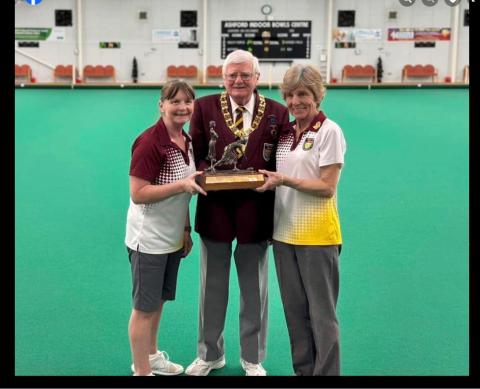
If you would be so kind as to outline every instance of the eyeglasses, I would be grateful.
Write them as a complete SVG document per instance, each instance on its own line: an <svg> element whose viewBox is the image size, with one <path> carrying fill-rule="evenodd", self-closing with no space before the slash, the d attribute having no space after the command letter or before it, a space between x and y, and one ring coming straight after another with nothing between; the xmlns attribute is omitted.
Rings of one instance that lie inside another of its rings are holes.
<svg viewBox="0 0 480 389"><path fill-rule="evenodd" d="M247 81L251 80L254 74L252 73L229 73L231 74L226 74L225 77L228 81L234 81L236 80L239 75L242 81Z"/></svg>

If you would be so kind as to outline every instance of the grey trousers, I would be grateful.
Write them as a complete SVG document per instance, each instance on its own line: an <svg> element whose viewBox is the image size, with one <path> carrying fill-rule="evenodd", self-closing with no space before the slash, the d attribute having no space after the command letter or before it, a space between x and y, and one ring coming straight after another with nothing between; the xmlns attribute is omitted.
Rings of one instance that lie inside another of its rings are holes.
<svg viewBox="0 0 480 389"><path fill-rule="evenodd" d="M292 245L274 241L273 247L276 269L290 340L293 368L296 375L340 375L339 327L336 312L336 305L339 291L338 246L308 246Z"/></svg>
<svg viewBox="0 0 480 389"><path fill-rule="evenodd" d="M250 363L260 363L265 357L268 308L268 243L264 242L249 244L237 244L234 252L234 256L240 289L240 311L239 315L241 358ZM198 357L207 361L213 361L224 355L224 339L223 335L229 290L229 278L232 248L232 243L214 241L201 237L200 293L199 298L199 328L197 352Z"/></svg>

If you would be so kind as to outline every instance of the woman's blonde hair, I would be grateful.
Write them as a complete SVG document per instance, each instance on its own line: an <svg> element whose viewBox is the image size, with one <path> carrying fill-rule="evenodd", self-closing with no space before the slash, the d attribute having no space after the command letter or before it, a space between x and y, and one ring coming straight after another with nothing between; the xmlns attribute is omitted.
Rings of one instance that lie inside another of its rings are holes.
<svg viewBox="0 0 480 389"><path fill-rule="evenodd" d="M296 64L289 68L285 74L283 80L283 82L280 87L284 101L288 94L300 87L304 87L310 91L313 95L318 108L325 95L326 89L323 83L323 80L320 71L312 65L308 65Z"/></svg>

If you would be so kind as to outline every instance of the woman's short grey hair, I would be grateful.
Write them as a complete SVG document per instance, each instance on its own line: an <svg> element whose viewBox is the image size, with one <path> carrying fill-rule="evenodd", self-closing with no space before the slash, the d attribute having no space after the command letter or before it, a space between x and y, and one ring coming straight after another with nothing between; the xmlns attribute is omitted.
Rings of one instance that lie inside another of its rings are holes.
<svg viewBox="0 0 480 389"><path fill-rule="evenodd" d="M228 64L237 64L242 63L249 62L253 64L253 73L259 76L260 72L259 62L257 57L253 56L251 52L243 50L235 50L228 55L225 60L222 67L222 74L225 75Z"/></svg>
<svg viewBox="0 0 480 389"><path fill-rule="evenodd" d="M326 91L320 71L312 65L308 65L296 64L289 68L285 74L283 80L283 82L280 87L284 101L288 95L299 87L304 87L310 91L313 95L318 109Z"/></svg>

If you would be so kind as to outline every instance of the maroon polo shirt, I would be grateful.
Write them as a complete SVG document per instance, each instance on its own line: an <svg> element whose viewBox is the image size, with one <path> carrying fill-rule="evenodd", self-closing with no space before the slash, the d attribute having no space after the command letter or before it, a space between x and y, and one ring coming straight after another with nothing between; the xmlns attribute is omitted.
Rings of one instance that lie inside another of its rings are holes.
<svg viewBox="0 0 480 389"><path fill-rule="evenodd" d="M162 118L160 118L157 123L140 134L135 141L132 147L132 156L129 175L141 178L150 182L158 185L170 183L178 180L184 178L185 166L190 164L188 155L175 144L171 140ZM182 131L186 139L186 150L188 150L191 140L189 135Z"/></svg>
<svg viewBox="0 0 480 389"><path fill-rule="evenodd" d="M296 119L289 123L289 126L286 131L282 133L280 138L284 141L284 137L293 137L293 142L290 149L291 151L295 150L298 144L302 139L303 134L308 131L314 132L318 132L319 129L323 123L327 118L323 111L319 111L319 112L314 118L309 125L309 126L304 129L301 134L300 133L297 140L296 137ZM316 128L313 127L318 122L321 124Z"/></svg>
<svg viewBox="0 0 480 389"><path fill-rule="evenodd" d="M221 191L209 191L207 196L199 195L196 208L195 229L201 236L213 240L224 242L230 242L236 238L239 243L254 243L272 238L273 229L274 191L259 193L252 190L223 190ZM236 166L241 169L252 167L256 170L260 169L275 170L275 151L279 133L285 131L289 124L289 116L288 111L284 106L273 100L266 98L266 106L264 115L257 129L250 134L245 154ZM216 124L216 131L219 137L216 143L216 156L219 161L224 149L227 145L235 140L235 136L226 124L222 113L219 94L200 98L195 101L193 114L190 124L190 131L197 170L203 170L211 165L205 159L208 154L208 144L210 139L209 122L213 120ZM269 115L274 115L277 123L276 131L272 131L269 120ZM258 111L259 101L258 94L256 94L253 119ZM228 95L227 100L230 113L233 116Z"/></svg>

